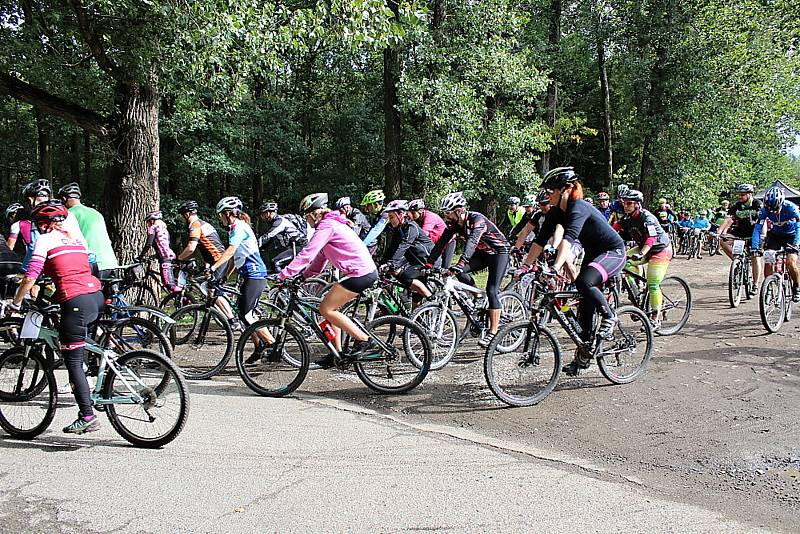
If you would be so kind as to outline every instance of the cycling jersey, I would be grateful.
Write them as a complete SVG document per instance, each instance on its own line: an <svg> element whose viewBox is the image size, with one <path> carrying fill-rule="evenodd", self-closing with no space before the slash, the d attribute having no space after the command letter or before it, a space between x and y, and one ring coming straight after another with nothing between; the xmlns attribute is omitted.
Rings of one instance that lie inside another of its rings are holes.
<svg viewBox="0 0 800 534"><path fill-rule="evenodd" d="M358 234L359 238L364 239L371 229L371 225L367 217L358 209L354 207L351 207L350 211L346 216L353 224L353 230Z"/></svg>
<svg viewBox="0 0 800 534"><path fill-rule="evenodd" d="M89 252L89 260L90 264L96 264L96 257L88 247L88 245L80 229L79 223L76 218L72 213L69 212L62 224L63 231L67 233L70 237L74 238L84 244ZM27 273L28 269L33 253L37 239L41 235L35 225L31 224L30 242L26 248L26 254L23 260L21 271L23 273Z"/></svg>
<svg viewBox="0 0 800 534"><path fill-rule="evenodd" d="M26 276L33 279L37 278L43 270L47 276L52 278L56 288L55 301L61 303L80 295L97 292L101 289L99 280L92 276L89 261L89 252L84 241L70 236L65 232L58 230L54 230L45 234L39 235L36 241L27 270Z"/></svg>
<svg viewBox="0 0 800 534"><path fill-rule="evenodd" d="M757 221L753 229L751 245L754 250L760 248L761 242L761 236L763 225L766 221L770 221L772 225L767 235L789 236L793 236L790 244L796 247L800 244L800 211L797 205L790 201L785 201L779 212L775 213L763 208L759 211Z"/></svg>
<svg viewBox="0 0 800 534"><path fill-rule="evenodd" d="M155 249L156 255L161 262L174 260L176 256L170 245L170 236L169 231L165 223L160 220L156 220L154 224L147 229L148 238L144 248L143 253L139 256L144 256L148 248L152 246Z"/></svg>
<svg viewBox="0 0 800 534"><path fill-rule="evenodd" d="M604 209L599 206L597 206L598 211L599 210L606 220L609 220L611 216L612 212L611 207L607 207Z"/></svg>
<svg viewBox="0 0 800 534"><path fill-rule="evenodd" d="M614 228L619 231L625 240L634 241L639 249L647 245L651 247L648 256L652 256L669 247L670 243L669 237L654 214L645 209L641 209L631 214L626 214L626 217L615 224Z"/></svg>
<svg viewBox="0 0 800 534"><path fill-rule="evenodd" d="M621 219L625 216L624 206L621 200L618 199L611 203L609 207L610 214L606 218L609 223L613 223Z"/></svg>
<svg viewBox="0 0 800 534"><path fill-rule="evenodd" d="M229 246L236 247L233 258L234 264L242 276L248 279L265 279L267 275L267 269L259 253L258 241L252 229L249 224L242 220L234 220L230 227L229 238Z"/></svg>
<svg viewBox="0 0 800 534"><path fill-rule="evenodd" d="M515 242L520 233L528 224L535 215L535 213L525 213L518 223L512 228L508 235L509 241ZM530 234L528 234L528 238L531 238Z"/></svg>
<svg viewBox="0 0 800 534"><path fill-rule="evenodd" d="M624 252L624 242L603 217L601 213L593 206L584 200L577 200L569 203L566 212L558 206L551 207L545 219L540 232L536 237L535 241L539 246L544 247L552 236L558 223L564 227L564 239L573 245L577 240L583 245L586 259L598 257L606 252L619 249Z"/></svg>
<svg viewBox="0 0 800 534"><path fill-rule="evenodd" d="M89 249L95 256L98 269L103 270L110 269L118 267L118 263L112 247L111 241L108 234L104 217L96 210L82 204L77 204L69 209L69 213L73 215L77 219L81 232L86 240Z"/></svg>
<svg viewBox="0 0 800 534"><path fill-rule="evenodd" d="M653 214L658 220L659 224L663 227L667 226L677 218L675 214L671 209L658 207Z"/></svg>
<svg viewBox="0 0 800 534"><path fill-rule="evenodd" d="M443 219L437 214L428 210L425 210L421 213L419 221L417 223L425 234L431 239L432 243L437 243L446 229L446 225Z"/></svg>
<svg viewBox="0 0 800 534"><path fill-rule="evenodd" d="M407 262L412 265L424 265L433 247L432 241L420 228L414 221L406 220L396 228L391 228L389 242L383 258L382 263L390 263L396 267L401 265Z"/></svg>
<svg viewBox="0 0 800 534"><path fill-rule="evenodd" d="M260 249L266 249L274 239L277 243L282 250L290 248L295 245L299 248L304 247L307 243L306 234L303 232L285 216L276 215L272 220L268 229L258 240Z"/></svg>
<svg viewBox="0 0 800 534"><path fill-rule="evenodd" d="M32 224L30 220L24 219L25 220L20 220L13 223L10 228L9 238L18 239L18 237L22 237L22 241L26 247L31 241L31 236Z"/></svg>
<svg viewBox="0 0 800 534"><path fill-rule="evenodd" d="M386 227L388 222L388 214L383 213L378 219L372 227L368 234L363 238L363 242L367 247L371 247L372 245L376 244L379 237Z"/></svg>
<svg viewBox="0 0 800 534"><path fill-rule="evenodd" d="M704 218L696 217L692 223L692 228L703 230L709 230L711 226L709 219Z"/></svg>
<svg viewBox="0 0 800 534"><path fill-rule="evenodd" d="M198 218L189 224L188 229L188 238L189 242L198 242L201 255L206 263L213 264L221 257L224 251L224 247L217 231L212 225Z"/></svg>
<svg viewBox="0 0 800 534"><path fill-rule="evenodd" d="M527 223L531 228L531 232L535 237L540 232L543 224L546 217L546 212L540 210L535 213Z"/></svg>
<svg viewBox="0 0 800 534"><path fill-rule="evenodd" d="M749 203L743 203L738 201L732 205L728 211L728 215L733 219L731 233L739 237L750 237L753 232L753 228L758 218L758 214L762 207L761 201L752 198Z"/></svg>
<svg viewBox="0 0 800 534"><path fill-rule="evenodd" d="M509 242L493 223L481 213L467 211L463 225L447 222L445 230L430 255L428 262L433 263L438 259L443 250L454 236L458 236L465 241L465 247L459 263L464 264L469 263L472 256L477 250L489 254L495 254L508 253L510 246Z"/></svg>

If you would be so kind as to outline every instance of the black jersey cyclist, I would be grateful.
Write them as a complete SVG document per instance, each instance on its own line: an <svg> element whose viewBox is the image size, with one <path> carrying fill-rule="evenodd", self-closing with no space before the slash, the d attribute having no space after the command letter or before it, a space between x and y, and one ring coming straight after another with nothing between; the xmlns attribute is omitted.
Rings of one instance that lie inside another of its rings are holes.
<svg viewBox="0 0 800 534"><path fill-rule="evenodd" d="M334 208L344 215L347 220L346 224L352 228L362 240L366 237L372 227L366 215L360 210L352 205L351 198L349 197L342 197L336 200Z"/></svg>
<svg viewBox="0 0 800 534"><path fill-rule="evenodd" d="M427 298L431 296L431 292L419 279L422 274L421 269L426 263L434 245L429 236L423 232L419 225L407 216L408 208L408 202L404 200L393 200L382 210L388 214L388 223L390 230L388 243L381 262L382 267L394 273L401 285Z"/></svg>
<svg viewBox="0 0 800 534"><path fill-rule="evenodd" d="M460 280L467 283L474 283L468 273L488 268L488 277L485 289L488 303L488 314L490 322L488 335L479 340L479 346L487 347L499 327L501 308L499 294L499 287L508 265L510 245L506 238L490 220L480 213L466 209L466 200L462 192L455 192L447 195L441 200L440 209L445 216L446 228L440 239L434 247L428 260L428 265L432 266L438 260L446 246L455 235L465 241L464 251L458 262L449 268L452 273L459 276Z"/></svg>
<svg viewBox="0 0 800 534"><path fill-rule="evenodd" d="M578 239L585 249L585 256L575 284L582 297L578 314L585 341L589 339L594 315L598 310L602 317L597 334L604 338L610 337L617 322L616 314L607 301L601 289L602 284L622 270L627 259L623 240L607 222L600 211L583 199L583 189L578 176L572 167L560 167L552 170L546 174L541 186L550 196L551 209L521 269L526 270L539 255L559 224L564 227L564 239L559 243L553 268L556 273L570 257L572 245ZM589 366L591 359L577 350L575 360L563 368L566 373L573 376Z"/></svg>
<svg viewBox="0 0 800 534"><path fill-rule="evenodd" d="M266 250L274 243L279 251L271 260L273 270L277 272L287 265L308 242L305 232L286 215L278 215L278 205L274 202L265 202L260 209L260 219L268 224L267 231L258 238L260 250Z"/></svg>
<svg viewBox="0 0 800 534"><path fill-rule="evenodd" d="M729 209L726 217L718 229L720 235L729 234L739 239L748 240L752 237L754 227L757 221L762 205L761 201L754 198L755 189L753 185L748 183L738 184L736 191L738 199ZM753 277L753 287L747 289L751 295L755 294L761 278L762 265L757 256L751 256L751 266ZM733 259L732 242L723 240L720 244L723 251L729 258Z"/></svg>

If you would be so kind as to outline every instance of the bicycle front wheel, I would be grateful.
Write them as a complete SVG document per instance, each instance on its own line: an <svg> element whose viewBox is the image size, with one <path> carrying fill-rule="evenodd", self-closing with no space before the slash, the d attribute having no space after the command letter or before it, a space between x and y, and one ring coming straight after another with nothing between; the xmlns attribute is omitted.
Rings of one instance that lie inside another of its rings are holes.
<svg viewBox="0 0 800 534"><path fill-rule="evenodd" d="M181 368L188 379L196 380L209 378L221 372L227 364L233 352L234 338L232 330L225 316L215 308L208 308L203 304L185 306L171 316L176 321L171 330L173 344L172 359Z"/></svg>
<svg viewBox="0 0 800 534"><path fill-rule="evenodd" d="M631 306L622 306L615 311L619 322L614 329L612 339L605 341L596 356L601 373L610 381L616 384L626 384L634 381L643 373L652 355L654 334L652 326L645 313L638 308Z"/></svg>
<svg viewBox="0 0 800 534"><path fill-rule="evenodd" d="M0 354L0 426L11 436L21 439L32 439L46 430L52 421L56 410L58 398L56 381L52 369L48 367L45 357L33 346L25 356L25 348L20 346L12 348Z"/></svg>
<svg viewBox="0 0 800 534"><path fill-rule="evenodd" d="M786 303L786 296L783 290L782 283L782 278L780 274L774 273L765 279L761 286L759 298L759 311L762 323L768 332L775 333L779 331L785 319Z"/></svg>
<svg viewBox="0 0 800 534"><path fill-rule="evenodd" d="M105 348L113 350L119 354L136 350L153 350L168 359L172 358L172 345L156 323L136 316L118 319L109 330L102 336L101 345Z"/></svg>
<svg viewBox="0 0 800 534"><path fill-rule="evenodd" d="M503 402L511 406L529 406L537 404L554 390L561 367L561 351L556 338L548 328L528 321L520 321L506 325L500 329L488 347L484 360L484 372L487 384L494 395Z"/></svg>
<svg viewBox="0 0 800 534"><path fill-rule="evenodd" d="M691 312L693 300L691 289L688 283L680 277L675 275L669 275L664 278L661 283L662 300L661 317L661 326L656 330L656 334L665 336L675 334L681 330L687 323Z"/></svg>
<svg viewBox="0 0 800 534"><path fill-rule="evenodd" d="M433 352L430 370L439 370L449 363L455 353L460 337L458 323L452 311L436 304L430 304L421 306L411 314L410 319L421 326L430 340ZM422 364L413 353L409 356L419 368Z"/></svg>
<svg viewBox="0 0 800 534"><path fill-rule="evenodd" d="M744 263L739 256L735 256L730 265L728 283L728 294L730 306L733 308L737 308L740 304L745 294L749 290L745 286L744 282L745 278L743 270L745 267Z"/></svg>
<svg viewBox="0 0 800 534"><path fill-rule="evenodd" d="M123 438L135 446L143 448L159 448L173 441L183 429L189 414L189 396L187 384L180 370L171 362L156 352L145 350L138 350L121 355L113 363L113 367L109 368L103 385L102 396L111 425Z"/></svg>
<svg viewBox="0 0 800 534"><path fill-rule="evenodd" d="M310 365L309 349L302 333L293 325L287 322L282 325L280 319L263 319L256 322L245 330L237 344L236 355L236 367L243 381L251 390L260 395L270 397L283 397L295 391L304 381ZM267 332L275 341L270 345L265 344Z"/></svg>
<svg viewBox="0 0 800 534"><path fill-rule="evenodd" d="M370 322L366 326L373 337L381 342L384 346L373 353L364 354L354 361L355 370L362 382L376 392L386 394L396 394L408 392L420 384L428 374L432 358L432 350L430 342L422 327L408 319L398 316L385 316Z"/></svg>

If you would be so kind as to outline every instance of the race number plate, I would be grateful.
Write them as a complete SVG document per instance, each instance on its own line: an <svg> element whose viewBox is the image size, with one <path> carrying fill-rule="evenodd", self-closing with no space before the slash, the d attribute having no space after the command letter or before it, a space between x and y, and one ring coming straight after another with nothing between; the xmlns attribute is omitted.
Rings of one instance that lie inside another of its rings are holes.
<svg viewBox="0 0 800 534"><path fill-rule="evenodd" d="M776 251L774 250L765 250L764 253L764 261L765 263L769 263L771 264L776 262Z"/></svg>
<svg viewBox="0 0 800 534"><path fill-rule="evenodd" d="M40 331L43 319L43 315L37 312L28 312L24 320L22 330L20 336L21 339L37 339Z"/></svg>
<svg viewBox="0 0 800 534"><path fill-rule="evenodd" d="M732 249L733 255L739 255L743 254L745 245L745 241L743 240L734 240Z"/></svg>

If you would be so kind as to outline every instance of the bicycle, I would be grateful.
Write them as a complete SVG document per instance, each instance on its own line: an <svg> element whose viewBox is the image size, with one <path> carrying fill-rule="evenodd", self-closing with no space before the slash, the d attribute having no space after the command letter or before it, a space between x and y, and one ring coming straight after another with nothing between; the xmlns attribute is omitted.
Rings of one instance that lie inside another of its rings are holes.
<svg viewBox="0 0 800 534"><path fill-rule="evenodd" d="M420 326L405 318L396 316L384 316L364 324L356 318L351 319L378 345L377 350L355 355L347 354L351 339L343 335L341 352L334 346L335 332L325 320L318 325L314 317L320 315L314 299L310 301L302 295L302 278L296 277L280 282L289 295L286 313L277 318L261 319L247 328L242 335L236 349L236 365L240 375L247 386L258 394L271 397L287 395L296 389L304 380L310 365L309 345L294 323L300 321L312 329L317 338L334 358L338 368L344 370L352 365L361 381L372 390L384 394L404 393L413 389L423 381L430 368L432 351L429 340ZM267 328L275 339L273 344L266 346L261 342L258 332Z"/></svg>
<svg viewBox="0 0 800 534"><path fill-rule="evenodd" d="M751 238L740 239L732 236L720 236L720 241L734 241L731 249L733 257L729 270L728 283L728 297L731 308L737 308L745 296L749 301L755 294L751 291L754 285L752 270L750 259L751 253L749 245Z"/></svg>
<svg viewBox="0 0 800 534"><path fill-rule="evenodd" d="M688 239L687 255L689 256L686 258L690 260L694 258L702 259L702 243L705 237L706 231L695 227L689 234Z"/></svg>
<svg viewBox="0 0 800 534"><path fill-rule="evenodd" d="M687 324L692 309L693 297L689 284L681 277L677 275L666 275L661 282L660 287L662 295L661 319L660 324L656 325L650 320L656 334L663 336L675 335ZM619 276L613 278L606 282L607 287L615 294L614 302L620 302L620 293L624 292L630 303L644 312L650 318L652 314L646 277L635 271L625 268Z"/></svg>
<svg viewBox="0 0 800 534"><path fill-rule="evenodd" d="M554 390L561 370L561 348L555 335L534 313L529 320L514 322L503 327L488 346L484 360L484 374L489 388L498 399L511 406L528 406L537 404ZM543 296L540 311L554 317L577 347L577 352L596 361L603 376L614 384L626 384L634 381L644 372L652 354L654 333L646 315L638 307L622 306L615 309L618 321L609 340L603 339L595 334L598 322L595 315L593 330L588 341L584 341L575 306L561 303L579 303L582 296L575 290L553 290L558 284L556 276L541 270L536 277L537 292Z"/></svg>
<svg viewBox="0 0 800 534"><path fill-rule="evenodd" d="M778 250L763 250L764 263L773 265L773 273L765 278L760 290L759 299L759 312L762 323L768 332L775 333L779 331L784 322L791 320L793 313L792 291L793 283L786 267L786 254L798 252L793 248L789 247Z"/></svg>
<svg viewBox="0 0 800 534"><path fill-rule="evenodd" d="M90 359L96 361L96 382L91 391L91 399L95 409L106 414L113 428L126 440L137 447L159 448L174 440L181 432L188 418L189 410L188 387L180 371L171 361L152 351L136 350L122 354L87 337L85 349ZM42 307L26 301L23 308L26 313L21 335L22 345L13 347L0 354L0 427L15 438L33 439L47 429L53 420L58 402L58 391L55 372L60 362L53 357L59 350L58 332L55 328L59 305ZM174 420L163 423L169 417ZM99 321L101 328L105 322Z"/></svg>

